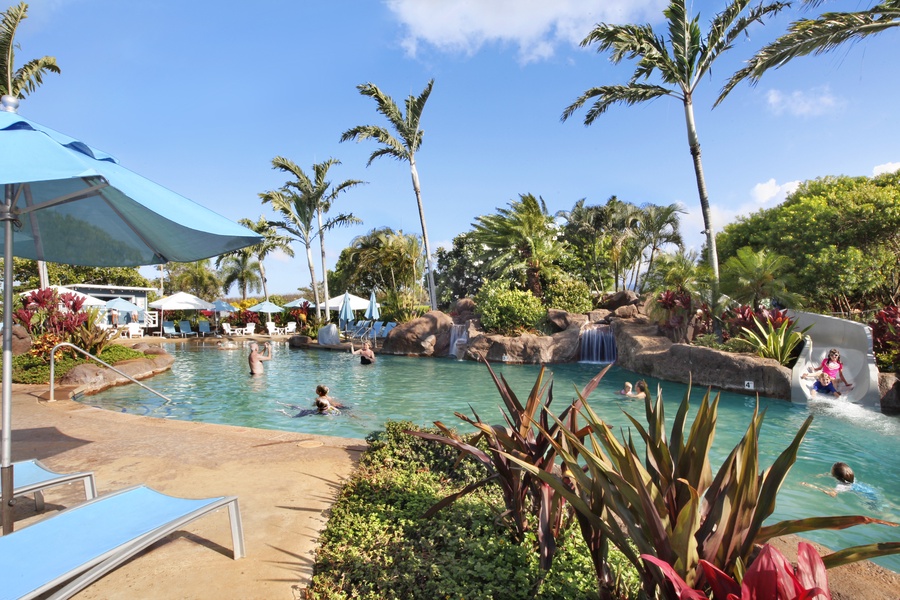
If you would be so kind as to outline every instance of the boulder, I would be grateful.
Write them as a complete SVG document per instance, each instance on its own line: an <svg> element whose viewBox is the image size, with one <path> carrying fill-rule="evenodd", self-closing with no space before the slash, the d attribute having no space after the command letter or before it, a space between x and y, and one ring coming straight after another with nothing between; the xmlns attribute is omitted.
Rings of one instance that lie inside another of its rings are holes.
<svg viewBox="0 0 900 600"><path fill-rule="evenodd" d="M564 331L574 324L580 326L588 322L588 316L581 314L574 314L560 309L548 308L547 320L553 325L557 331Z"/></svg>
<svg viewBox="0 0 900 600"><path fill-rule="evenodd" d="M112 370L94 363L86 363L72 368L59 382L62 386L75 386L85 393L94 393L113 386L128 383L129 379ZM133 378L138 380L147 378L171 368L175 358L166 352L149 358L134 359L117 363L115 368Z"/></svg>
<svg viewBox="0 0 900 600"><path fill-rule="evenodd" d="M608 322L608 317L612 314L611 311L604 309L597 309L589 312L587 316L588 316L588 323L595 323Z"/></svg>
<svg viewBox="0 0 900 600"><path fill-rule="evenodd" d="M431 311L422 316L405 323L399 324L392 330L384 342L381 352L394 355L445 356L449 353L450 333L454 321L450 316L440 311Z"/></svg>
<svg viewBox="0 0 900 600"><path fill-rule="evenodd" d="M620 306L614 310L613 314L619 318L623 318L630 319L638 316L639 313L638 306L631 304L628 305Z"/></svg>
<svg viewBox="0 0 900 600"><path fill-rule="evenodd" d="M303 335L293 335L288 339L288 343L289 347L294 348L306 348L309 346L311 339L309 336Z"/></svg>
<svg viewBox="0 0 900 600"><path fill-rule="evenodd" d="M879 373L879 387L881 398L881 412L885 414L892 414L890 415L900 414L900 379L896 373Z"/></svg>
<svg viewBox="0 0 900 600"><path fill-rule="evenodd" d="M30 351L32 344L32 340L28 332L22 325L14 324L11 329L12 335L12 352L13 356L24 354Z"/></svg>
<svg viewBox="0 0 900 600"><path fill-rule="evenodd" d="M470 320L476 318L475 307L475 303L473 299L469 298L462 298L457 300L452 310L451 315L455 324L465 324Z"/></svg>
<svg viewBox="0 0 900 600"><path fill-rule="evenodd" d="M577 361L580 350L580 333L581 325L576 323L565 330L548 336L528 334L512 337L471 331L465 358L472 360L478 360L480 356L484 356L491 362L525 363L532 364L561 363Z"/></svg>
<svg viewBox="0 0 900 600"><path fill-rule="evenodd" d="M617 308L628 305L637 305L640 301L638 295L634 292L630 290L624 290L615 293L604 299L604 301L600 303L600 307L614 312Z"/></svg>
<svg viewBox="0 0 900 600"><path fill-rule="evenodd" d="M684 344L674 344L669 339L658 334L658 326L616 319L612 324L617 346L617 364L626 369L663 380L691 383L696 387L709 387L738 392L746 391L745 382L752 382L754 391L764 396L789 400L791 395L791 371L774 360L760 358L753 354L739 354L723 352L703 347Z"/></svg>

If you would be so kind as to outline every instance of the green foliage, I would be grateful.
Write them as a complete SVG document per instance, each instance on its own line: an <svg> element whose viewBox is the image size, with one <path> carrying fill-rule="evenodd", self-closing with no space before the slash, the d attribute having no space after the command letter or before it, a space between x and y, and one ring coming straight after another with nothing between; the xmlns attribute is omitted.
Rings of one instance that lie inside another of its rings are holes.
<svg viewBox="0 0 900 600"><path fill-rule="evenodd" d="M744 339L737 337L732 337L728 339L723 343L719 343L717 335L710 333L698 336L693 340L692 344L698 346L711 348L717 350L734 353L748 352L752 350L752 345Z"/></svg>
<svg viewBox="0 0 900 600"><path fill-rule="evenodd" d="M776 299L783 305L798 308L802 306L802 298L789 290L793 284L792 277L789 273L792 263L787 257L764 249L754 251L748 245L737 250L736 255L728 258L723 265L722 278L722 290L735 301L757 307L765 300Z"/></svg>
<svg viewBox="0 0 900 600"><path fill-rule="evenodd" d="M431 518L422 518L426 509L457 486L483 476L485 470L473 461L464 461L456 466L457 452L451 448L401 433L415 426L409 422L388 422L384 431L368 436L369 449L363 454L358 471L345 486L333 507L317 553L313 578L307 597L314 600L365 599L430 600L434 598L517 600L523 598L564 600L591 597L594 584L589 558L575 530L562 535L553 569L544 575L538 566L538 556L529 549L533 539L527 539L525 545L515 543L496 519L503 506L498 488L491 485L463 498ZM631 598L637 597L635 573L618 555L611 557L622 568L620 576L624 590L630 584ZM423 431L438 432L433 427Z"/></svg>
<svg viewBox="0 0 900 600"><path fill-rule="evenodd" d="M756 409L745 434L714 474L709 452L715 435L719 397L711 400L707 391L685 436L684 428L688 421L690 392L688 388L679 407L668 438L662 398L645 398L646 425L627 414L635 429L620 440L615 437L613 428L598 418L580 393L581 411L589 427L577 431L561 428L565 438L553 443L569 474L568 478L549 474L514 456L509 457L565 497L575 507L585 540L609 540L628 558L641 575L644 593L651 597L668 584L659 570L643 561L640 555L652 555L667 564L691 587L701 578L700 559L707 561L731 577L739 577L756 556L757 545L777 536L820 529L837 529L868 523L890 524L862 516L818 517L762 525L773 513L777 494L796 458L799 446L812 421L811 415L800 428L791 444L779 455L771 466L760 471L759 438L764 416ZM853 557L876 551L880 545L884 554L900 552L900 542L851 549ZM823 558L827 566L839 564L844 557L840 552ZM603 581L605 564L595 561L599 581Z"/></svg>
<svg viewBox="0 0 900 600"><path fill-rule="evenodd" d="M571 313L586 313L593 309L593 305L589 288L585 282L576 278L566 275L555 277L545 284L543 300L545 307L564 310Z"/></svg>
<svg viewBox="0 0 900 600"><path fill-rule="evenodd" d="M472 232L466 232L453 237L452 246L450 250L439 247L435 253L437 267L436 272L436 281L440 306L447 308L452 306L459 298L474 297L484 282L483 273L483 248L475 239Z"/></svg>
<svg viewBox="0 0 900 600"><path fill-rule="evenodd" d="M415 292L407 290L387 290L384 296L381 309L381 316L383 321L394 321L398 323L404 323L410 321L423 315L428 311L429 307L421 303L419 296Z"/></svg>
<svg viewBox="0 0 900 600"><path fill-rule="evenodd" d="M900 182L896 172L875 177L827 177L805 182L779 206L754 213L726 226L717 239L722 260L737 254L738 249L748 246L755 251L762 249L789 257L794 265L784 273L794 278L791 291L804 297L813 309L848 312L851 308L864 309L896 303L900 292L900 263L896 258L900 249Z"/></svg>
<svg viewBox="0 0 900 600"><path fill-rule="evenodd" d="M872 328L873 342L873 348L880 372L900 372L900 307L895 305L886 307L879 311L868 325Z"/></svg>
<svg viewBox="0 0 900 600"><path fill-rule="evenodd" d="M482 325L486 330L511 335L533 328L545 316L546 312L539 299L529 291L511 290L505 281L486 282L475 297L476 309L481 318Z"/></svg>
<svg viewBox="0 0 900 600"><path fill-rule="evenodd" d="M96 356L99 356L107 345L113 340L121 337L121 331L117 330L111 333L109 330L101 328L98 324L100 320L100 313L97 308L88 309L88 318L77 330L73 331L70 337L70 342Z"/></svg>
<svg viewBox="0 0 900 600"><path fill-rule="evenodd" d="M780 364L788 366L797 356L796 350L803 340L803 336L812 326L807 327L800 331L795 331L795 323L788 319L783 320L777 327L770 320L766 320L765 327L754 315L755 330L745 327L740 337L749 343L755 352L762 358L771 358L777 360Z"/></svg>
<svg viewBox="0 0 900 600"><path fill-rule="evenodd" d="M13 357L13 370L12 379L13 383L42 384L49 384L49 363L41 358L26 354ZM136 358L146 358L145 354L120 345L110 345L97 356L107 363L114 365L118 362ZM81 355L73 356L74 353L67 353L55 361L54 372L57 381L75 366L88 362L97 363L86 358Z"/></svg>

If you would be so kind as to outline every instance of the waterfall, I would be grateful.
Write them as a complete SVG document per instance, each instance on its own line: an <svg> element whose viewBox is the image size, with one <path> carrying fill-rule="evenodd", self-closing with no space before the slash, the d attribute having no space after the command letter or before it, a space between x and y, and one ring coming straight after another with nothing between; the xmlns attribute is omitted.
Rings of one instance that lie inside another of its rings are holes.
<svg viewBox="0 0 900 600"><path fill-rule="evenodd" d="M453 356L460 359L465 350L465 345L468 340L468 324L455 324L451 326L450 336L450 340L448 352L447 356ZM462 348L457 348L462 344Z"/></svg>
<svg viewBox="0 0 900 600"><path fill-rule="evenodd" d="M615 340L614 336L609 325L594 324L588 326L582 330L581 339L581 358L580 362L601 363L610 363L615 362L617 355Z"/></svg>

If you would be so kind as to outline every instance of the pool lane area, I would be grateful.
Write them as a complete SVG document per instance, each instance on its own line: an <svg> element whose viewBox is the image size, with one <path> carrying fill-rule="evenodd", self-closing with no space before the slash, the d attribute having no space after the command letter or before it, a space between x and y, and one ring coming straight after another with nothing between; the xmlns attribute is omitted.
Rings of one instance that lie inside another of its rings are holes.
<svg viewBox="0 0 900 600"><path fill-rule="evenodd" d="M218 350L213 340L205 344L165 345L176 358L171 370L143 382L171 398L171 403L130 384L79 399L82 403L108 410L167 419L213 423L361 439L390 419L429 425L439 420L466 433L470 428L453 415L456 411L471 416L473 408L487 422L502 422L499 395L484 364L450 359L428 359L379 355L375 365L361 365L358 358L344 352L292 349L283 343L273 344L273 359L265 363L265 375L249 377L246 344L232 350ZM862 514L900 523L900 477L896 476L900 449L900 418L837 399L801 405L760 397L760 408L767 411L761 434L761 465L766 468L786 448L809 413L816 417L801 446L798 459L778 497L775 520L841 514ZM623 410L643 421L643 405L616 394L626 380L633 382L641 376L614 366L588 400L591 406L606 422L625 429L629 424ZM712 462L715 468L744 434L757 399L753 396L722 392ZM553 406L558 413L603 366L577 363L547 366L547 374L553 377ZM834 549L869 543L900 540L900 529L872 525L835 532L811 533L806 536ZM833 498L802 483L833 489L835 481L826 474L836 460L851 464L859 480L876 489L878 502L844 492ZM520 400L528 395L539 371L538 365L491 365L510 382ZM309 414L318 384L328 385L331 396L351 408L338 415ZM669 425L687 388L681 383L661 382ZM893 570L900 571L900 557L894 556L874 561ZM696 408L705 390L691 390L692 409ZM655 393L659 381L647 380Z"/></svg>

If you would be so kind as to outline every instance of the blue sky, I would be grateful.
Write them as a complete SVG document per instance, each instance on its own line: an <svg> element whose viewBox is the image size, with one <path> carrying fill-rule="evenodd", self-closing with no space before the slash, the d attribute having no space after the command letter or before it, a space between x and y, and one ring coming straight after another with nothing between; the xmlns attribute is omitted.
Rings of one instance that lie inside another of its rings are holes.
<svg viewBox="0 0 900 600"><path fill-rule="evenodd" d="M313 164L334 157L343 163L331 169L332 181L359 179L369 182L343 195L334 210L353 212L364 224L328 233L329 268L352 238L381 225L421 233L407 165L384 157L365 167L375 142L338 142L342 133L354 125L386 124L355 86L371 81L399 103L436 79L421 121L426 137L417 158L431 246L448 245L454 236L470 229L473 221L527 192L543 197L551 211L568 210L579 198L598 205L612 195L633 203L684 204L683 231L688 245L700 249L703 229L680 101L665 98L636 107L615 107L589 127L582 125L583 111L561 124L560 113L590 86L627 82L633 63L611 64L606 56L577 46L596 23L649 23L659 29L665 2L654 0L417 0L304 2L267 0L254 2L210 1L34 0L18 36L17 65L36 56L55 55L62 70L22 102L19 113L115 155L123 165L232 219L275 216L259 202L258 193L280 187L287 178L270 168L273 156L286 155L310 173ZM801 58L765 76L756 88L743 83L715 111L710 108L723 82L762 45L783 33L789 22L808 13L793 8L763 26L756 26L718 61L695 97L695 109L714 221L717 230L740 215L777 204L800 181L828 175L865 175L900 168L900 127L895 100L900 94L899 29L822 56ZM276 255L266 260L270 293L290 293L310 282L304 254L298 243L294 259ZM694 3L704 28L725 2L703 0ZM831 0L826 9L856 10L870 6L866 1Z"/></svg>

